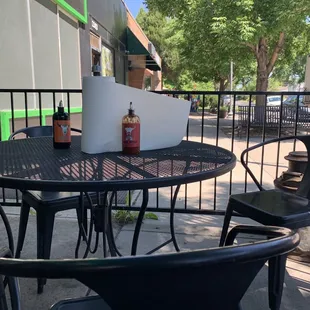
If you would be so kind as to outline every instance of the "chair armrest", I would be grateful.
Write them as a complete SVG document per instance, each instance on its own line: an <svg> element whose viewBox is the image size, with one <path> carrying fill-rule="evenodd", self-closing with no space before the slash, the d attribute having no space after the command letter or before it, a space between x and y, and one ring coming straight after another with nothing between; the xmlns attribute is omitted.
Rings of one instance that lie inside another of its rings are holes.
<svg viewBox="0 0 310 310"><path fill-rule="evenodd" d="M239 234L249 234L268 237L272 239L273 238L284 236L294 232L286 228L283 228L271 226L256 226L242 225L238 225L234 227L233 227L228 234L225 242L225 246L231 246L236 238Z"/></svg>

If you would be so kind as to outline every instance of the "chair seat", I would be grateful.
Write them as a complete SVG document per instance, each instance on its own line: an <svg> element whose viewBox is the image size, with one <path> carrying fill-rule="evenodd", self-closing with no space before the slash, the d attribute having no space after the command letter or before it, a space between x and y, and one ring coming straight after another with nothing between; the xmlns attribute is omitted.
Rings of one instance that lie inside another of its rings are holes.
<svg viewBox="0 0 310 310"><path fill-rule="evenodd" d="M56 192L36 191L25 191L23 194L23 198L25 201L31 205L35 202L36 203L44 204L49 205L57 204L60 202L63 204L75 202L77 203L80 195L80 193L76 192ZM89 194L92 199L96 199L97 197L97 193L89 193ZM87 205L88 203L85 196L84 197L84 201Z"/></svg>
<svg viewBox="0 0 310 310"><path fill-rule="evenodd" d="M70 299L58 302L51 307L50 310L111 310L111 309L100 296L93 296L91 297L80 298L74 299Z"/></svg>
<svg viewBox="0 0 310 310"><path fill-rule="evenodd" d="M64 202L67 200L78 199L80 195L80 193L76 192L56 192L36 191L26 191L25 194L28 195L32 196L32 199L34 199L39 202L39 201L43 203L50 203L55 202L61 200Z"/></svg>
<svg viewBox="0 0 310 310"><path fill-rule="evenodd" d="M265 225L276 225L294 228L298 228L301 223L306 226L310 225L310 206L309 199L279 190L267 190L263 191L253 192L233 195L230 197L230 201L233 205L234 210L255 220ZM309 224L305 225L307 221Z"/></svg>

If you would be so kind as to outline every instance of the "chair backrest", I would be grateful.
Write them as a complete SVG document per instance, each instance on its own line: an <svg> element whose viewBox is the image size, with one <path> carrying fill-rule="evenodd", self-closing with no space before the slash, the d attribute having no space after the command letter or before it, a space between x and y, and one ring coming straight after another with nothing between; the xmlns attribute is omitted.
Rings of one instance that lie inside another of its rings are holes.
<svg viewBox="0 0 310 310"><path fill-rule="evenodd" d="M304 143L305 146L307 150L308 160L305 172L304 173L302 180L297 191L297 195L310 199L310 135L307 135L303 136L297 136L296 138Z"/></svg>
<svg viewBox="0 0 310 310"><path fill-rule="evenodd" d="M99 294L109 305L113 310L124 309L210 309L236 310L241 299L257 274L268 259L283 255L292 250L298 245L299 239L298 234L287 229L269 228L277 238L239 246L231 246L220 248L162 255L128 257L105 259L65 260L21 260L0 258L0 274L25 277L46 278L75 278Z"/></svg>
<svg viewBox="0 0 310 310"><path fill-rule="evenodd" d="M37 137L52 136L53 134L53 127L51 126L35 126L31 127L28 127L20 129L16 131L10 135L9 140L15 139L16 135L23 133L29 138ZM81 133L81 131L80 129L72 128L71 127L71 131Z"/></svg>
<svg viewBox="0 0 310 310"><path fill-rule="evenodd" d="M304 143L308 154L308 163L303 177L296 194L305 198L310 199L310 135L305 135L301 136L289 136L268 140L264 142L255 145L244 150L241 154L241 162L244 167L256 185L260 190L264 190L264 189L253 173L249 167L247 163L247 159L248 153L258 148L260 148L272 143L275 143L288 140L295 140L293 139L299 140Z"/></svg>

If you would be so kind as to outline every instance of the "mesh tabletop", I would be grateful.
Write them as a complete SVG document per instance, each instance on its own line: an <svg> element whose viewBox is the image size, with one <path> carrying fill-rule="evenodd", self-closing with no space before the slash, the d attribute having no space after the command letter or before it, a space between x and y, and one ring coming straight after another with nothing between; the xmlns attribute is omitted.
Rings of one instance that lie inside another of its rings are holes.
<svg viewBox="0 0 310 310"><path fill-rule="evenodd" d="M176 147L158 150L141 152L138 156L129 156L118 153L86 154L81 151L81 136L73 136L71 148L62 150L53 148L52 137L46 137L6 141L0 143L0 186L8 188L57 191L92 191L137 189L161 187L188 183L210 179L228 172L234 168L236 161L234 154L220 147L195 142L183 141Z"/></svg>

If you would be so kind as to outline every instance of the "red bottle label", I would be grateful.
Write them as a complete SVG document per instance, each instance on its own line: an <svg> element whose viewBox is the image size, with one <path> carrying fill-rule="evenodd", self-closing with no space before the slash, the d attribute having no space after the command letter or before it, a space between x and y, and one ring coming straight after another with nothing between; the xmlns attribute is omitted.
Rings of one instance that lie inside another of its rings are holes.
<svg viewBox="0 0 310 310"><path fill-rule="evenodd" d="M140 147L140 123L123 123L122 126L122 135L123 147L130 148L136 147Z"/></svg>
<svg viewBox="0 0 310 310"><path fill-rule="evenodd" d="M70 120L54 120L54 141L57 143L67 143L71 142L71 137Z"/></svg>

